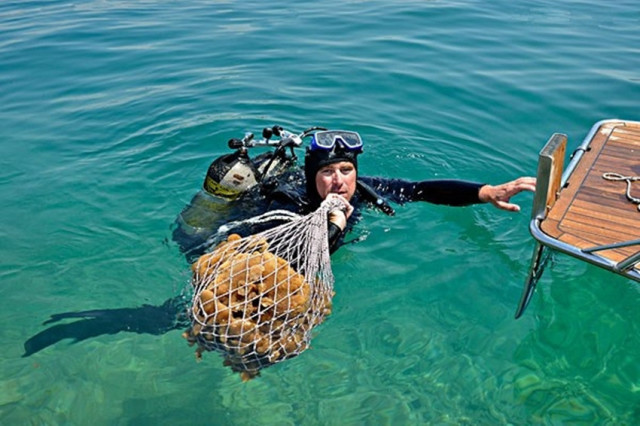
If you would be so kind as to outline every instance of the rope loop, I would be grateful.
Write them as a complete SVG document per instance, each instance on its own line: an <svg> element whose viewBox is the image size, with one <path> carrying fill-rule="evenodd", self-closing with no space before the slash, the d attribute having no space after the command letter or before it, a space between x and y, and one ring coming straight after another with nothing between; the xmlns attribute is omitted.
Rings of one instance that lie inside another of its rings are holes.
<svg viewBox="0 0 640 426"><path fill-rule="evenodd" d="M640 198L637 198L631 195L631 190L632 182L640 181L640 176L625 176L621 174L613 172L605 172L602 176L605 180L614 181L625 181L627 185L625 195L628 200L633 203L638 205L638 209L640 212Z"/></svg>

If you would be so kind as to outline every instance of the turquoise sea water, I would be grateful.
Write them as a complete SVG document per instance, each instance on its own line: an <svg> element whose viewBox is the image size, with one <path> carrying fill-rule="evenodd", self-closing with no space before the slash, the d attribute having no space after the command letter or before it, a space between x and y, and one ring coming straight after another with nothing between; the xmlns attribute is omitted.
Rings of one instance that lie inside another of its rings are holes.
<svg viewBox="0 0 640 426"><path fill-rule="evenodd" d="M571 149L578 145L593 123L604 118L640 119L640 9L635 1L350 1L90 1L24 1L0 2L0 242L0 345L0 424L144 425L149 424L301 424L305 425L382 424L639 424L640 420L640 291L637 284L564 256L555 256L523 318L512 319L534 246L527 230L532 194L517 196L523 212L513 215L485 206L454 208L422 204L402 206L394 218L368 211L357 232L366 240L343 248L331 258L337 286L332 317L318 328L310 351L265 370L259 378L244 384L211 352L199 364L178 330L162 333L120 331L107 321L78 323L73 318L43 325L53 314L96 309L123 309L159 305L182 290L189 281L189 264L171 241L170 226L181 209L199 189L210 160L227 152L226 139L276 124L298 130L315 125L359 130L368 145L360 160L360 173L417 179L458 178L496 183L535 173L538 151L553 132L568 133ZM51 326L63 339L23 358L24 341ZM90 337L74 343L78 332Z"/></svg>

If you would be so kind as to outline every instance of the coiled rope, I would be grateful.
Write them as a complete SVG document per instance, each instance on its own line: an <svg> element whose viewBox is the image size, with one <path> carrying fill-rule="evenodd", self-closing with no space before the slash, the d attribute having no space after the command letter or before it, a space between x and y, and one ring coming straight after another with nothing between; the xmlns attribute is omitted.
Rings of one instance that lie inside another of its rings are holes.
<svg viewBox="0 0 640 426"><path fill-rule="evenodd" d="M621 174L613 172L608 172L601 175L605 180L614 181L625 181L627 185L625 196L631 202L638 205L637 207L640 212L640 198L632 197L631 192L632 182L640 181L640 176L625 176Z"/></svg>

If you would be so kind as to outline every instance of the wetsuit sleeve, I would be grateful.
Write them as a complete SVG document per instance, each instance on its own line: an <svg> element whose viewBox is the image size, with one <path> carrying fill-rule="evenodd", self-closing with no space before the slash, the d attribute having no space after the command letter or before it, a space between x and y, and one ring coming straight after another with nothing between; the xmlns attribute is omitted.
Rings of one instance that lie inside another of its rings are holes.
<svg viewBox="0 0 640 426"><path fill-rule="evenodd" d="M343 233L339 226L330 221L328 223L328 234L329 250L331 254L335 252L339 247L340 239Z"/></svg>
<svg viewBox="0 0 640 426"><path fill-rule="evenodd" d="M479 190L484 184L475 182L460 180L428 180L416 182L398 179L360 177L364 182L368 184L380 195L391 201L401 204L406 202L421 201L437 204L456 206L463 206L480 203L479 194Z"/></svg>

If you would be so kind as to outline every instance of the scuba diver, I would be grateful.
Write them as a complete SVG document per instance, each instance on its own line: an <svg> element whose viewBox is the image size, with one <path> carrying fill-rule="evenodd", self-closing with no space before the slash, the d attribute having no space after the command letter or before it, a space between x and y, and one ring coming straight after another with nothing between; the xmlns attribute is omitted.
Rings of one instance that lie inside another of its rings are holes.
<svg viewBox="0 0 640 426"><path fill-rule="evenodd" d="M228 145L237 152L219 158L211 164L202 189L181 212L176 220L172 236L190 263L233 232L245 236L279 225L278 223L254 224L249 219L266 212L281 209L300 214L312 213L327 197L341 197L347 208L330 212L328 222L330 252L335 252L343 243L344 237L360 219L362 206L376 208L389 215L395 214L390 202L400 204L417 201L454 206L489 203L502 210L518 212L519 206L510 202L511 197L523 191L535 191L535 177L523 177L496 186L461 180L429 180L414 182L409 180L359 176L357 156L363 152L363 141L357 132L329 130L315 127L307 130L300 135L295 135L277 127L263 130L263 146L267 144L273 134L280 136L275 152L262 155L251 161L247 153L253 135L242 140L232 139ZM188 301L181 295L170 299L158 307L147 305L131 308L96 310L56 314L43 324L48 324L67 318L82 318L76 322L55 325L36 334L25 342L25 356L29 356L64 339L71 338L76 342L103 334L113 334L123 331L153 334L160 334L179 329L183 330L190 325L186 314ZM306 150L303 168L297 167L293 148L302 145L302 138L311 135L311 141ZM288 147L291 151L291 156L284 155Z"/></svg>
<svg viewBox="0 0 640 426"><path fill-rule="evenodd" d="M341 245L344 236L361 217L360 213L362 206L377 208L389 215L394 215L394 210L389 203L403 204L407 202L421 201L452 206L464 206L481 203L490 203L500 209L519 212L519 206L510 202L510 198L523 191L535 191L535 177L524 177L496 186L461 180L429 180L414 182L409 180L359 176L357 156L363 152L363 142L358 132L317 130L323 128L312 128L312 139L306 150L303 169L292 167L235 194L235 198L220 205L215 202L221 194L230 194L230 186L223 187L225 176L211 165L203 189L181 213L176 220L176 227L173 231L173 239L190 262L223 239L231 232L227 222L231 221L238 227L249 225L249 229L234 230L242 235L250 235L262 230L242 221L274 209L284 209L300 214L307 214L315 210L327 196L340 196L350 205L346 212L335 211L331 214L329 224L331 253ZM226 167L225 171L236 167L241 158L236 156Z"/></svg>

